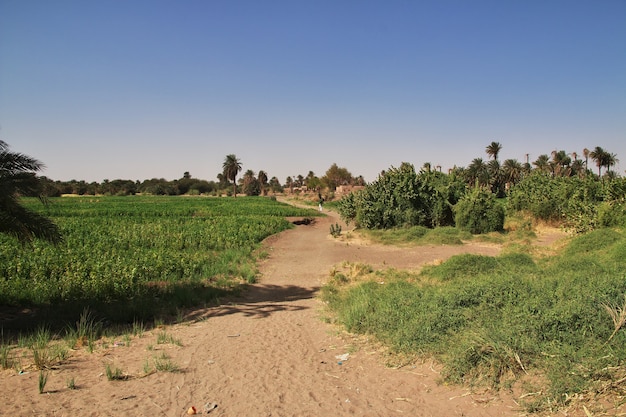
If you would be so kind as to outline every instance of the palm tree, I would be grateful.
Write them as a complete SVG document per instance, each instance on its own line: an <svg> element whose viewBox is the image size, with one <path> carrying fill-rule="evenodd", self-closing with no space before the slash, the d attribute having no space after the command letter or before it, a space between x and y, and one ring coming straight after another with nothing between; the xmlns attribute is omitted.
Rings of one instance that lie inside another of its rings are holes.
<svg viewBox="0 0 626 417"><path fill-rule="evenodd" d="M520 179L522 175L523 169L522 165L515 159L506 159L503 164L503 171L505 180L508 188L512 185L516 184Z"/></svg>
<svg viewBox="0 0 626 417"><path fill-rule="evenodd" d="M244 185L245 185L255 179L256 174L255 174L253 170L248 169L243 175L242 179L239 181Z"/></svg>
<svg viewBox="0 0 626 417"><path fill-rule="evenodd" d="M533 164L538 170L542 172L549 172L550 170L549 158L547 154L541 154Z"/></svg>
<svg viewBox="0 0 626 417"><path fill-rule="evenodd" d="M606 170L606 174L608 174L612 171L610 171L610 167L615 165L619 161L617 158L616 154L608 152L605 152L604 161L603 160L604 165L607 169Z"/></svg>
<svg viewBox="0 0 626 417"><path fill-rule="evenodd" d="M497 161L498 159L499 152L501 151L502 147L502 145L498 142L492 141L491 144L486 147L486 152L488 156L493 157L493 159Z"/></svg>
<svg viewBox="0 0 626 417"><path fill-rule="evenodd" d="M570 172L569 170L571 159L564 150L556 151L556 150L552 152L552 158L555 168L555 174L559 176L569 176Z"/></svg>
<svg viewBox="0 0 626 417"><path fill-rule="evenodd" d="M24 242L30 242L35 238L42 239L55 244L62 241L62 236L57 226L49 219L23 207L19 202L19 196L23 195L32 196L38 196L42 202L46 204L46 200L42 192L43 188L40 180L36 177L35 172L40 171L44 166L40 161L25 155L9 151L9 145L0 139L0 232L13 236Z"/></svg>
<svg viewBox="0 0 626 417"><path fill-rule="evenodd" d="M253 170L248 169L244 174L240 181L242 185L242 189L245 194L249 196L256 196L260 194L261 190L259 182L256 177L256 175Z"/></svg>
<svg viewBox="0 0 626 417"><path fill-rule="evenodd" d="M605 166L606 156L606 151L602 148L598 146L596 146L593 151L590 152L589 155L596 163L596 165L598 168L598 176L601 177L601 170L602 166Z"/></svg>
<svg viewBox="0 0 626 417"><path fill-rule="evenodd" d="M583 161L578 159L575 159L572 163L570 167L572 175L575 175L582 178L584 175L585 170Z"/></svg>
<svg viewBox="0 0 626 417"><path fill-rule="evenodd" d="M587 172L588 168L588 161L590 154L590 153L589 149L585 148L583 150L583 155L585 158L585 169Z"/></svg>
<svg viewBox="0 0 626 417"><path fill-rule="evenodd" d="M282 188L280 182L277 177L273 176L269 181L269 185L272 190L272 191L277 192L282 190Z"/></svg>
<svg viewBox="0 0 626 417"><path fill-rule="evenodd" d="M289 188L291 193L293 193L293 190L294 184L293 180L291 176L288 176L285 181L285 186Z"/></svg>
<svg viewBox="0 0 626 417"><path fill-rule="evenodd" d="M261 190L261 194L264 195L266 194L266 187L268 183L268 177L266 172L262 170L260 170L257 177L260 185Z"/></svg>
<svg viewBox="0 0 626 417"><path fill-rule="evenodd" d="M237 191L236 175L242 170L242 165L240 160L233 154L228 154L225 158L223 165L223 173L225 177L233 182L233 197L236 197Z"/></svg>
<svg viewBox="0 0 626 417"><path fill-rule="evenodd" d="M471 186L478 185L486 185L489 180L489 175L488 171L487 166L481 158L475 158L467 168L465 171L466 179L467 183Z"/></svg>
<svg viewBox="0 0 626 417"><path fill-rule="evenodd" d="M504 190L504 186L503 175L502 170L500 164L497 159L493 159L487 163L488 180L491 187L492 192L497 195L501 195Z"/></svg>

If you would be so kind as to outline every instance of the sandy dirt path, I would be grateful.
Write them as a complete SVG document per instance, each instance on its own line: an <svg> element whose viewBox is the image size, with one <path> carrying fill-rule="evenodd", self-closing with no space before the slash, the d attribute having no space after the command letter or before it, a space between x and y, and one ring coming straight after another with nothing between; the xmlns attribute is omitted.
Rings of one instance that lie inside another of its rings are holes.
<svg viewBox="0 0 626 417"><path fill-rule="evenodd" d="M438 366L429 361L394 369L385 366L383 357L372 344L353 343L355 339L323 321L323 304L316 295L332 267L343 261L362 262L377 267L419 268L424 263L465 252L495 255L500 250L494 246L467 245L458 247L434 246L405 249L345 242L329 237L329 225L340 221L335 213L328 213L328 217L318 219L311 225L297 227L267 239L264 244L270 256L260 264L261 278L241 298L217 307L192 312L185 323L151 331L132 340L129 347L112 344L91 354L82 350L73 352L66 364L50 372L45 394L37 394L38 371L33 370L21 376L10 370L0 373L0 387L4 399L0 405L0 416L183 416L192 404L202 415L205 403L216 403L217 407L210 412L211 416L247 417L265 416L512 416L521 414L515 401L505 393L498 395L491 392L473 393L468 388L438 385ZM144 376L144 368L160 358L182 367L182 372L157 372ZM123 381L108 381L104 374L106 364L121 369L131 377ZM156 334L164 331L178 343L156 344ZM78 389L71 390L66 386L72 377ZM336 357L347 353L350 357L342 361Z"/></svg>

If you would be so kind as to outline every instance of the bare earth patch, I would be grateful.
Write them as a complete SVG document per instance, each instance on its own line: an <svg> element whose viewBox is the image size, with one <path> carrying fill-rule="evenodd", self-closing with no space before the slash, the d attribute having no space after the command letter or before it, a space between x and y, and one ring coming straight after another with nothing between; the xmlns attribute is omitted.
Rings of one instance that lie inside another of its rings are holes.
<svg viewBox="0 0 626 417"><path fill-rule="evenodd" d="M240 298L220 306L191 312L184 324L169 326L164 331L179 343L157 343L157 335L164 329L155 329L131 340L129 346L112 342L90 354L83 348L72 351L67 360L57 368L50 370L44 395L38 393L39 370L31 369L20 375L14 370L0 371L0 384L3 400L0 406L0 415L23 416L184 416L192 405L202 415L206 404L218 404L209 412L211 416L515 416L523 414L513 396L506 392L474 391L464 387L440 385L438 364L429 360L396 368L386 367L383 351L360 337L350 336L322 320L324 306L316 295L333 266L345 261L367 263L375 268L392 267L417 270L426 263L440 262L458 253L498 254L500 249L494 245L431 246L401 249L349 239L334 239L329 236L329 225L339 222L348 231L333 212L326 217L271 237L264 243L269 257L261 263L261 279ZM166 358L180 368L179 372L145 371L157 358ZM122 370L128 379L108 381L105 372L106 364ZM77 389L67 388L72 378Z"/></svg>

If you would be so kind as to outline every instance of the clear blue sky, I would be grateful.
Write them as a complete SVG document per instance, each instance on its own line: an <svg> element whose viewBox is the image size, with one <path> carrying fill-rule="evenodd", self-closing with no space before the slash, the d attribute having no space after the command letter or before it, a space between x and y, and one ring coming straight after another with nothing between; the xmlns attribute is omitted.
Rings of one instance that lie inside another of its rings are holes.
<svg viewBox="0 0 626 417"><path fill-rule="evenodd" d="M351 1L347 0L168 0L74 0L0 0L0 136L13 150L38 158L48 166L42 175L58 180L180 178L186 170L195 178L215 180L226 154L235 153L245 169L262 170L284 182L286 176L314 172L321 177L333 162L372 182L380 171L407 161L416 165L467 166L476 157L487 159L485 148L492 140L503 144L500 159L515 158L521 162L555 150L581 153L584 148L602 147L622 160L615 168L623 175L626 168L626 0L432 0Z"/></svg>

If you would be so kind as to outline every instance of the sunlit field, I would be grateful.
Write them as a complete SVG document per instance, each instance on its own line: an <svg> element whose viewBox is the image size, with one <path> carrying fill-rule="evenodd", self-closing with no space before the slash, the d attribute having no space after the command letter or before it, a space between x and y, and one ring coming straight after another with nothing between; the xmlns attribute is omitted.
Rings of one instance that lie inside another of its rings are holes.
<svg viewBox="0 0 626 417"><path fill-rule="evenodd" d="M246 283L254 282L257 274L255 262L263 253L259 251L259 243L265 238L292 226L284 217L317 215L315 210L298 209L263 197L223 198L188 197L129 196L125 197L99 197L53 198L46 207L36 199L22 199L26 206L50 217L61 229L64 240L58 247L41 241L23 245L11 237L0 235L0 304L12 306L61 306L65 309L73 307L98 306L107 311L108 317L133 318L150 316L159 310L206 304Z"/></svg>

